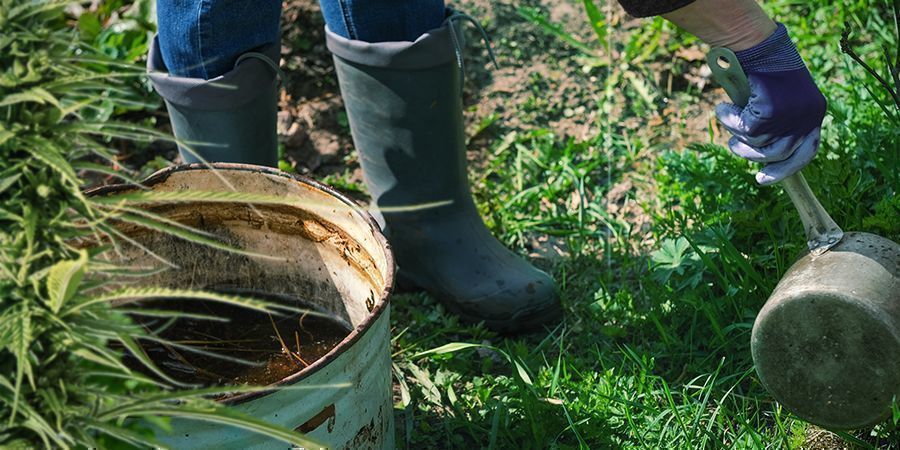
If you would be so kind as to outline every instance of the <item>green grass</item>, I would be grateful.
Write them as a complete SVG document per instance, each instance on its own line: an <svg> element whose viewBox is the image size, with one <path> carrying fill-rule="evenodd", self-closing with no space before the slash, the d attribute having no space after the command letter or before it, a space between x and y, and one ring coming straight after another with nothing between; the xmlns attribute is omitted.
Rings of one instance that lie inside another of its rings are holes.
<svg viewBox="0 0 900 450"><path fill-rule="evenodd" d="M547 129L499 135L485 150L485 162L470 173L481 213L496 236L524 254L535 236L546 235L566 244L567 257L535 262L555 274L566 313L563 322L527 336L500 337L479 326L463 325L425 294L395 295L393 312L395 373L402 393L396 412L400 448L802 448L814 430L782 408L760 386L749 353L749 335L755 315L782 274L805 245L801 225L786 196L776 187L758 187L753 180L753 167L710 140L675 149L652 128L628 134L618 121L658 111L663 88L599 65L593 71L617 89L611 96L628 105L615 122L598 123L598 137L581 142L564 139ZM780 1L765 5L789 28L830 103L820 155L805 173L824 204L845 229L872 231L898 240L897 197L900 133L885 92L838 48L843 22L851 23L856 50L884 74L884 62L878 63L881 44L894 45L890 6L883 2L844 2L838 6ZM670 61L660 42L675 42L678 33L659 19L632 30L612 29L602 35L625 54L651 62ZM848 444L862 448L899 448L897 418L874 429L841 434ZM483 347L422 356L418 353L451 342L465 342L500 348L505 354ZM630 182L623 204L613 209L605 200L612 188ZM720 93L686 88L671 94L689 100ZM596 53L600 46L579 45L579 49ZM543 23L550 35L566 33ZM638 212L622 212L626 204Z"/></svg>

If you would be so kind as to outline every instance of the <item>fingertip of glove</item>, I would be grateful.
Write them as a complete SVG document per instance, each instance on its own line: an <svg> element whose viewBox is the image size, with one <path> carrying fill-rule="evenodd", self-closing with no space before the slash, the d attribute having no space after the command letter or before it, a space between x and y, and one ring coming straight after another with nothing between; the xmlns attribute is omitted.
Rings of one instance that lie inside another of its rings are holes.
<svg viewBox="0 0 900 450"><path fill-rule="evenodd" d="M790 158L779 162L768 164L761 169L756 175L756 181L761 185L769 185L774 184L798 172L808 165L814 158L817 153L820 140L820 129L816 128L804 137L793 153Z"/></svg>
<svg viewBox="0 0 900 450"><path fill-rule="evenodd" d="M764 172L765 171L760 171L754 176L758 184L764 186L768 186L776 183L787 176L776 177Z"/></svg>
<svg viewBox="0 0 900 450"><path fill-rule="evenodd" d="M757 183L763 186L767 186L775 184L790 176L791 176L800 171L806 165L796 163L786 164L783 162L764 166L755 176Z"/></svg>
<svg viewBox="0 0 900 450"><path fill-rule="evenodd" d="M766 162L767 156L756 148L744 142L736 136L729 139L728 144L729 149L734 155L753 162Z"/></svg>
<svg viewBox="0 0 900 450"><path fill-rule="evenodd" d="M731 103L724 102L717 105L715 109L716 115L719 119L719 120L723 120L724 117L731 116L735 116L739 117L743 108Z"/></svg>

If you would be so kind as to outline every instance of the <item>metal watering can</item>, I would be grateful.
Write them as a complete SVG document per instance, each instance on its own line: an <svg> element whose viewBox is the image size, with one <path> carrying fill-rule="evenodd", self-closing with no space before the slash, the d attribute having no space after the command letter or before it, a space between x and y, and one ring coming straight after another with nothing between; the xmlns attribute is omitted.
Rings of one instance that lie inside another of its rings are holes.
<svg viewBox="0 0 900 450"><path fill-rule="evenodd" d="M780 182L798 211L805 229L809 250L789 268L757 316L752 332L751 343L752 356L761 382L775 398L790 411L808 422L832 429L855 429L877 424L889 416L894 398L900 399L900 245L881 236L862 232L843 232L823 208L810 189L802 174L798 172ZM710 51L707 61L716 79L724 88L735 104L745 107L750 95L749 82L733 52L722 47Z"/></svg>

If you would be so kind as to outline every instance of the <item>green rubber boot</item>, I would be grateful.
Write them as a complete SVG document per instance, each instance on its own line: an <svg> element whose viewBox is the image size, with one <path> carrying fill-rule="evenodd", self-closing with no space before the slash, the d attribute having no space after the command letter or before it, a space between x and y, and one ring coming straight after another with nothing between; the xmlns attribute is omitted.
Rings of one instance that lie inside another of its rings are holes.
<svg viewBox="0 0 900 450"><path fill-rule="evenodd" d="M457 30L453 22L461 16L451 12L443 26L425 33L414 42L370 43L343 38L326 29L326 43L333 54L341 92L368 189L381 211L379 219L393 249L399 268L399 278L423 288L464 319L475 322L484 321L487 326L500 332L517 332L557 319L561 312L553 279L504 247L492 236L482 221L473 202L467 180L461 92L461 68L457 61L459 36L451 34Z"/></svg>
<svg viewBox="0 0 900 450"><path fill-rule="evenodd" d="M259 51L246 53L238 59L233 70L221 76L208 80L173 76L168 73L161 56L156 38L154 38L148 57L148 73L154 88L165 101L175 137L178 141L179 152L186 163L207 162L229 162L273 166L277 166L277 139L276 130L278 79L278 46L272 46Z"/></svg>

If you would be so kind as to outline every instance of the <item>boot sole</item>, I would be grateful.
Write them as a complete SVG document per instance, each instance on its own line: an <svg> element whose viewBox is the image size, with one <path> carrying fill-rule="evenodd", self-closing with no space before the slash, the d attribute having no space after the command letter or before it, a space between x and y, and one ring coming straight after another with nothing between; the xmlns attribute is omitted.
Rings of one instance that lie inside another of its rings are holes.
<svg viewBox="0 0 900 450"><path fill-rule="evenodd" d="M412 292L425 291L440 301L448 311L459 317L466 322L475 324L484 323L487 328L502 334L516 334L538 330L543 325L560 320L563 315L562 307L558 302L550 303L547 307L539 309L518 311L509 318L503 319L490 319L469 314L458 307L453 299L442 296L423 287L401 271L397 271L396 286L399 292Z"/></svg>
<svg viewBox="0 0 900 450"><path fill-rule="evenodd" d="M452 301L441 300L447 309L458 316L465 321L471 323L478 323L483 322L486 327L501 334L508 335L519 334L534 331L541 329L543 325L559 321L562 316L562 308L558 303L554 303L549 307L532 311L522 311L518 312L508 319L488 319L470 315L456 308Z"/></svg>

